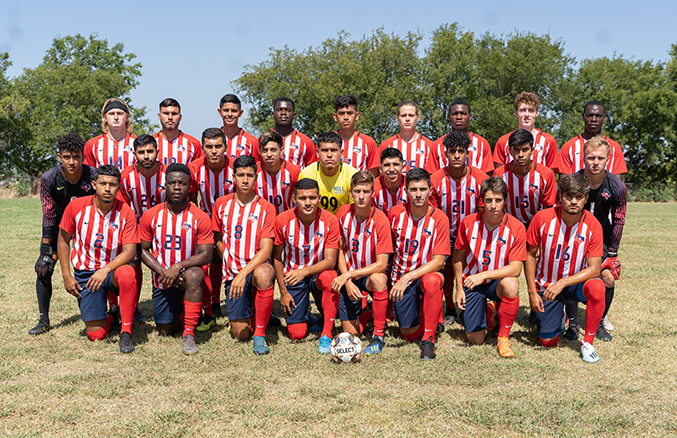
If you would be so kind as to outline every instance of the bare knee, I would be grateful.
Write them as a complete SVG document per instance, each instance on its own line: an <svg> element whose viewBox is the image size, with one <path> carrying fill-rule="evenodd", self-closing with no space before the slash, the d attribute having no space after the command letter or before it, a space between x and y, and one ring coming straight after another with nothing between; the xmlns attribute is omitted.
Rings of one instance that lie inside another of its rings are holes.
<svg viewBox="0 0 677 438"><path fill-rule="evenodd" d="M251 325L249 319L244 319L240 320L230 320L231 330L232 336L239 341L245 341L251 337Z"/></svg>
<svg viewBox="0 0 677 438"><path fill-rule="evenodd" d="M387 287L387 276L383 273L374 273L369 278L370 283L371 281L372 290L379 291L384 291Z"/></svg>
<svg viewBox="0 0 677 438"><path fill-rule="evenodd" d="M474 345L480 345L484 343L486 337L487 331L485 330L481 330L481 331L466 333L467 338L470 343Z"/></svg>
<svg viewBox="0 0 677 438"><path fill-rule="evenodd" d="M275 277L275 273L273 268L269 263L264 263L256 268L253 273L254 286L260 289L268 289L273 286Z"/></svg>
<svg viewBox="0 0 677 438"><path fill-rule="evenodd" d="M156 327L158 331L161 336L169 336L173 335L179 331L181 324L177 320L177 322L166 324L159 324L161 323L156 324Z"/></svg>
<svg viewBox="0 0 677 438"><path fill-rule="evenodd" d="M497 293L500 297L504 296L512 298L519 296L519 282L518 278L514 277L507 277L500 280L498 287Z"/></svg>

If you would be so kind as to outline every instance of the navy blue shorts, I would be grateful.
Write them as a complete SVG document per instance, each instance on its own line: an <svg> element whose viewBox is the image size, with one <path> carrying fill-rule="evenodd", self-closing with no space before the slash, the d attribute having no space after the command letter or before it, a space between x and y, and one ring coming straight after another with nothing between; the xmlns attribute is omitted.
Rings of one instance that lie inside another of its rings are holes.
<svg viewBox="0 0 677 438"><path fill-rule="evenodd" d="M246 278L243 292L239 299L236 300L229 297L230 289L232 282L232 280L224 282L224 287L229 319L236 320L251 318L252 315L251 308L253 304L252 299L252 295L253 287L252 283L253 273L250 273Z"/></svg>
<svg viewBox="0 0 677 438"><path fill-rule="evenodd" d="M394 308L397 316L398 322L400 328L409 328L414 327L420 324L420 316L421 304L420 300L423 295L423 291L420 284L422 277L408 286L405 291L401 300L394 302Z"/></svg>
<svg viewBox="0 0 677 438"><path fill-rule="evenodd" d="M81 313L82 320L85 322L91 321L104 320L108 318L107 307L107 293L111 291L119 295L119 291L113 285L113 281L114 271L109 273L105 280L96 292L90 291L86 286L87 282L96 271L74 270L74 277L82 289L80 292L82 298L78 298L78 303Z"/></svg>
<svg viewBox="0 0 677 438"><path fill-rule="evenodd" d="M180 320L180 316L183 312L183 299L184 291L175 286L171 286L165 289L159 289L154 287L152 296L153 302L153 317L156 324L170 324Z"/></svg>
<svg viewBox="0 0 677 438"><path fill-rule="evenodd" d="M355 301L350 300L348 296L346 287L344 286L340 292L340 298L338 311L339 319L343 321L357 320L362 312L362 299ZM365 297L365 293L369 293L367 289L367 283L369 276L363 277L352 281L362 293Z"/></svg>
<svg viewBox="0 0 677 438"><path fill-rule="evenodd" d="M466 295L466 305L463 315L466 333L476 332L487 328L486 311L487 313L487 298L500 303L497 293L497 287L500 280L493 280L488 283L479 285L472 290L464 287L464 291Z"/></svg>
<svg viewBox="0 0 677 438"><path fill-rule="evenodd" d="M547 302L543 300L544 312L540 313L536 313L537 324L539 337L546 339L553 338L562 331L562 322L564 314L564 306L565 300L570 300L587 303L587 299L583 296L583 287L584 283L580 283L563 289L561 293L557 296L553 302ZM543 293L539 291L539 296L543 299Z"/></svg>
<svg viewBox="0 0 677 438"><path fill-rule="evenodd" d="M315 282L317 275L313 275L305 278L295 285L293 286L286 286L288 292L292 297L296 305L291 309L292 315L286 317L287 324L294 324L306 322L308 320L309 298L311 290L319 291L315 285Z"/></svg>

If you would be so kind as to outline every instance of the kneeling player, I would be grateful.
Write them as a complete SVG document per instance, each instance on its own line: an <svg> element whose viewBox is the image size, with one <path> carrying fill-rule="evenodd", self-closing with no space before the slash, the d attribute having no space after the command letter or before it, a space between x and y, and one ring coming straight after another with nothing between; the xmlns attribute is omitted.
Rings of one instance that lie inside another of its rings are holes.
<svg viewBox="0 0 677 438"><path fill-rule="evenodd" d="M605 303L605 287L603 281L599 278L603 248L603 232L599 221L589 212L583 209L590 190L590 181L582 174L571 174L560 177L558 193L562 206L539 211L532 220L527 235L527 249L526 276L531 308L536 312L539 340L544 347L552 347L557 345L562 328L563 311L565 299L572 299L587 303L585 335L581 347L583 361L590 363L598 362L599 358L592 344L604 311Z"/></svg>
<svg viewBox="0 0 677 438"><path fill-rule="evenodd" d="M466 336L472 344L478 345L484 342L488 327L491 331L495 325L494 310L498 302L498 322L499 326L497 348L500 355L504 357L513 357L514 353L508 336L519 309L518 277L526 259L525 228L516 218L504 212L508 194L507 184L497 175L481 182L480 194L485 210L465 217L460 224L456 241L453 260L456 283L456 307L464 311ZM487 321L487 307L489 311L491 321ZM487 298L494 300L487 306Z"/></svg>
<svg viewBox="0 0 677 438"><path fill-rule="evenodd" d="M273 305L275 272L273 268L268 262L272 253L274 234L273 230L275 211L274 206L256 194L257 164L254 158L248 155L242 155L235 160L233 165L235 192L219 198L214 205L212 220L217 252L223 258L223 275L231 332L236 339L243 341L251 336L252 319L256 326L253 337L254 354L267 355L270 351L265 342L265 332Z"/></svg>
<svg viewBox="0 0 677 438"><path fill-rule="evenodd" d="M194 337L194 331L200 315L202 299L201 285L204 278L202 267L211 260L214 241L210 218L194 204L188 201L191 177L190 169L185 164L173 163L166 168L166 201L146 211L142 216L139 228L142 251L142 261L152 270L153 290L153 311L155 323L161 335L171 335L177 332L183 327L183 354L197 354L198 350Z"/></svg>
<svg viewBox="0 0 677 438"><path fill-rule="evenodd" d="M439 209L429 205L428 201L431 191L431 181L429 173L425 169L413 168L407 174L405 180L408 203L395 206L388 214L394 240L394 257L391 278L393 285L389 296L395 303L395 309L403 339L412 342L422 337L421 348L421 360L431 360L436 357L435 351L434 338L442 310L442 289L445 279L442 273L446 259L451 254L449 223L447 216ZM419 323L422 314L423 326Z"/></svg>
<svg viewBox="0 0 677 438"><path fill-rule="evenodd" d="M130 353L134 351L131 334L137 291L134 269L129 264L135 257L138 240L134 213L128 205L115 199L120 186L120 172L114 165L103 165L95 171L92 187L96 191L95 195L75 199L67 206L62 218L58 243L58 254L66 291L77 298L89 340L102 340L107 335L114 317L106 312L107 292L117 293L120 298L120 314L122 323L119 345L121 353ZM74 243L70 258L74 269L74 277L70 273L70 268L68 263L71 237Z"/></svg>
<svg viewBox="0 0 677 438"><path fill-rule="evenodd" d="M332 282L336 277L335 267L338 253L340 234L338 220L335 215L323 209L319 209L320 195L318 182L307 178L301 178L294 187L294 197L297 207L282 213L276 218L274 227L275 237L273 252L274 268L281 296L280 301L282 309L287 317L287 325L289 337L296 340L305 338L307 331L309 296L312 291L321 292L324 322L322 334L319 343L319 353L330 353L331 339L339 301L339 293L332 290Z"/></svg>
<svg viewBox="0 0 677 438"><path fill-rule="evenodd" d="M386 271L389 256L392 252L392 240L387 217L383 212L372 205L371 200L374 190L374 178L370 172L360 171L351 178L351 194L355 203L342 206L337 212L341 233L341 241L338 265L341 274L332 283L333 290L340 293L339 314L344 331L360 335L373 312L374 332L371 341L365 350L365 354L376 354L382 351L388 303L387 278ZM373 295L372 312L362 310L367 297L366 292Z"/></svg>

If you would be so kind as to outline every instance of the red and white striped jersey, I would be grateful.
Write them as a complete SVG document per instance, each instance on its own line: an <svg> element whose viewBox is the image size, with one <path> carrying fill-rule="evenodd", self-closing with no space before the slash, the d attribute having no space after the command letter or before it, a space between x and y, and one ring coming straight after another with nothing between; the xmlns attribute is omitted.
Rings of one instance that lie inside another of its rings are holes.
<svg viewBox="0 0 677 438"><path fill-rule="evenodd" d="M139 243L136 221L134 213L128 205L116 199L112 208L106 215L102 215L97 209L94 201L96 195L73 199L66 208L59 227L73 236L73 246L71 252L71 263L76 270L95 271L112 262L122 250L122 245Z"/></svg>
<svg viewBox="0 0 677 438"><path fill-rule="evenodd" d="M347 164L355 168L359 171L366 171L373 168L379 167L380 161L378 156L377 147L374 139L356 130L355 133L349 141L343 140L343 156L342 161Z"/></svg>
<svg viewBox="0 0 677 438"><path fill-rule="evenodd" d="M283 138L284 144L281 156L281 159L293 164L301 170L310 164L317 161L316 149L314 144L310 138L304 134L294 129L290 134ZM258 163L262 161L259 149L258 148L254 157Z"/></svg>
<svg viewBox="0 0 677 438"><path fill-rule="evenodd" d="M526 225L531 221L536 212L544 208L554 206L557 200L557 190L555 176L552 170L538 163L533 163L531 171L523 177L518 177L511 169L510 165L501 166L493 174L502 178L506 183L508 187L508 198L506 204L506 212L514 216L521 222Z"/></svg>
<svg viewBox="0 0 677 438"><path fill-rule="evenodd" d="M337 216L344 241L343 249L348 271L364 268L376 262L377 254L392 254L393 252L390 224L386 215L379 209L372 207L370 215L362 222L358 222L355 213L355 204L348 204L339 208Z"/></svg>
<svg viewBox="0 0 677 438"><path fill-rule="evenodd" d="M459 225L463 218L476 212L478 207L483 206L480 195L480 187L483 181L488 178L487 174L480 170L470 166L466 166L467 170L467 174L461 181L457 181L448 174L448 168L446 167L435 172L431 177L431 194L429 200L431 206L440 208L445 215L449 218L450 226L450 237L455 236Z"/></svg>
<svg viewBox="0 0 677 438"><path fill-rule="evenodd" d="M387 148L394 148L400 151L403 155L405 164L404 169L405 172L412 168L423 168L432 174L436 169L431 157L431 151L432 141L422 135L418 134L409 142L407 142L401 138L400 133L387 139L379 146L378 155L378 160L380 164L380 153Z"/></svg>
<svg viewBox="0 0 677 438"><path fill-rule="evenodd" d="M299 178L300 169L293 164L287 161L282 161L282 165L279 171L275 175L271 175L267 172L262 164L258 163L256 187L257 194L273 205L277 215L294 207L295 205L292 198L295 185Z"/></svg>
<svg viewBox="0 0 677 438"><path fill-rule="evenodd" d="M260 156L259 153L258 139L241 128L235 136L231 137L226 136L227 143L226 148L225 155L230 158L231 162L235 160L238 157L242 155Z"/></svg>
<svg viewBox="0 0 677 438"><path fill-rule="evenodd" d="M527 233L527 242L530 246L539 248L540 256L537 262L535 281L543 292L549 285L561 279L569 277L586 268L590 257L603 257L603 232L600 223L590 212L583 210L581 218L575 225L569 226L562 220L562 206L539 211L534 217Z"/></svg>
<svg viewBox="0 0 677 438"><path fill-rule="evenodd" d="M213 231L222 233L222 240L224 247L222 268L223 272L223 281L233 280L237 274L247 266L261 248L261 239L274 239L274 221L276 216L274 208L269 202L257 195L252 201L244 205L240 205L235 192L218 199L214 207L214 211L212 215L212 227Z"/></svg>
<svg viewBox="0 0 677 438"><path fill-rule="evenodd" d="M106 134L102 134L87 141L84 150L84 163L95 168L108 164L114 165L121 171L135 162L134 148L133 143L136 136L128 132L124 139L119 141L115 141Z"/></svg>
<svg viewBox="0 0 677 438"><path fill-rule="evenodd" d="M235 191L234 184L234 173L232 167L232 160L226 155L226 164L222 170L218 173L214 173L210 167L205 162L204 156L188 165L191 172L191 180L190 193L199 192L200 198L199 205L202 210L209 215L211 215L215 201L220 197Z"/></svg>
<svg viewBox="0 0 677 438"><path fill-rule="evenodd" d="M142 216L139 227L139 234L140 240L151 243L151 255L166 269L177 263L185 260L199 253L198 245L215 244L210 219L205 213L189 202L186 208L178 214L174 215L167 206L166 201L148 210ZM161 289L167 288L160 281L160 274L152 272L153 287Z"/></svg>
<svg viewBox="0 0 677 438"><path fill-rule="evenodd" d="M585 168L584 155L584 146L586 141L581 134L564 143L559 156L559 162L557 169L560 174L571 174ZM605 169L615 175L625 174L628 172L623 152L619 144L604 135L600 136L609 143L610 149L609 158Z"/></svg>
<svg viewBox="0 0 677 438"><path fill-rule="evenodd" d="M466 250L463 271L463 278L483 272L497 270L507 265L513 261L526 261L526 233L524 225L514 217L505 213L500 225L492 230L488 230L484 221L484 212L478 212L464 218L459 227L455 248L459 250Z"/></svg>
<svg viewBox="0 0 677 438"><path fill-rule="evenodd" d="M117 198L130 205L136 214L137 223L145 211L160 203L165 201L166 193L165 188L166 166L161 163L159 169L154 175L147 177L141 174L137 168L137 164L133 164L121 172L121 183Z"/></svg>
<svg viewBox="0 0 677 438"><path fill-rule="evenodd" d="M385 186L384 176L382 175L374 180L374 194L372 198L372 203L373 205L387 214L395 205L404 204L408 201L406 190L405 179L403 174L401 184L397 191L393 196Z"/></svg>
<svg viewBox="0 0 677 438"><path fill-rule="evenodd" d="M478 135L468 131L468 135L471 141L468 150L468 156L467 165L477 168L488 174L494 170L491 148L487 140ZM431 148L431 161L435 170L443 169L448 166L448 160L446 154L446 150L443 141L447 134L445 134L434 142Z"/></svg>
<svg viewBox="0 0 677 438"><path fill-rule="evenodd" d="M298 216L298 209L296 208L284 212L275 218L274 230L275 236L274 245L283 246L284 256L284 274L316 264L324 260L324 250L329 249L339 249L340 230L338 220L334 214L318 207L317 218L309 225L304 225Z"/></svg>
<svg viewBox="0 0 677 438"><path fill-rule="evenodd" d="M200 142L195 138L180 131L179 136L174 141L170 142L160 133L155 134L154 137L157 141L158 145L158 155L157 160L166 165L174 163L180 163L188 165L191 162L203 156L204 156Z"/></svg>
<svg viewBox="0 0 677 438"><path fill-rule="evenodd" d="M540 130L536 129L537 133L534 137L534 151L531 158L533 161L551 169L556 169L559 160L557 144L553 136ZM513 131L499 138L494 149L493 160L496 163L501 163L498 165L507 165L513 160L510 154L508 142L510 135L515 131Z"/></svg>
<svg viewBox="0 0 677 438"><path fill-rule="evenodd" d="M449 221L446 215L438 208L430 207L428 213L419 220L414 220L409 212L408 204L395 206L389 213L388 217L392 230L394 245L394 257L391 278L394 285L403 275L420 267L432 261L434 255L451 255L451 249L449 235Z"/></svg>

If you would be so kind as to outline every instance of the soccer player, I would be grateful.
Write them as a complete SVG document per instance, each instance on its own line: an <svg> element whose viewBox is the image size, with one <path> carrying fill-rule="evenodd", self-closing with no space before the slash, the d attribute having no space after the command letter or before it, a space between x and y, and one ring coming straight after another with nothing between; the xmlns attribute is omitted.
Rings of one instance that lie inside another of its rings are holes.
<svg viewBox="0 0 677 438"><path fill-rule="evenodd" d="M179 129L179 125L182 118L180 105L178 101L172 98L165 98L159 105L158 119L159 119L162 127L161 131L154 135L158 144L158 161L165 165L178 162L179 163L187 164L201 157L203 154L200 143L197 139L183 132Z"/></svg>
<svg viewBox="0 0 677 438"><path fill-rule="evenodd" d="M241 155L250 155L257 156L258 152L258 143L256 137L246 132L243 128L239 127L239 120L243 113L240 100L235 94L227 94L222 97L217 111L223 121L223 125L221 129L225 135L227 142L226 154L232 161Z"/></svg>
<svg viewBox="0 0 677 438"><path fill-rule="evenodd" d="M453 131L445 136L443 143L445 148L447 165L434 173L431 177L431 193L429 202L431 206L439 208L449 218L450 230L450 247L454 248L456 238L459 225L465 216L475 213L482 206L480 194L481 183L489 177L483 171L467 164L468 150L471 144L471 139L467 134L461 131ZM444 293L446 304L444 319L445 324L453 324L456 318L456 312L454 304L454 285L452 281L446 281L444 287ZM452 263L447 263L444 269L445 278L452 279L454 275L454 268Z"/></svg>
<svg viewBox="0 0 677 438"><path fill-rule="evenodd" d="M515 111L514 113L518 120L518 129L522 129L532 133L534 140L533 153L532 160L537 163L556 171L558 160L558 147L553 136L534 127L536 119L539 115L540 99L536 94L528 92L521 92L516 97L514 103ZM512 160L512 156L510 152L509 138L512 132L499 138L494 149L493 158L497 168L504 165L508 165Z"/></svg>
<svg viewBox="0 0 677 438"><path fill-rule="evenodd" d="M451 132L456 131L460 131L467 134L471 141L468 151L468 164L483 171L488 174L494 170L491 148L486 139L468 130L469 123L472 117L470 104L465 100L459 99L452 102L449 109L448 121L451 125ZM431 160L435 169L443 169L448 165L447 161L446 152L443 142L448 133L435 141L431 147Z"/></svg>
<svg viewBox="0 0 677 438"><path fill-rule="evenodd" d="M607 315L614 296L615 282L620 276L621 265L618 259L618 251L625 221L627 198L627 190L625 185L620 179L605 169L610 151L610 144L605 140L599 137L595 137L584 144L585 169L578 172L583 174L590 180L591 188L584 209L591 212L598 220L602 226L604 240L601 270L600 277L605 285L605 305L602 322L598 328L596 337L604 341L610 341L612 337L607 330L613 330ZM577 315L577 302L568 300L566 306L569 319L569 328L565 334L566 338L574 340L578 339L579 325Z"/></svg>
<svg viewBox="0 0 677 438"><path fill-rule="evenodd" d="M430 206L428 202L431 190L430 174L425 169L415 168L407 172L405 181L409 202L405 205L396 205L388 214L393 236L394 257L391 278L393 286L390 291L390 297L395 303L395 309L402 337L407 341L412 342L422 338L421 347L421 360L431 360L435 358L435 336L442 309L442 289L445 279L442 273L446 259L451 253L449 238L449 219L440 209Z"/></svg>
<svg viewBox="0 0 677 438"><path fill-rule="evenodd" d="M405 165L403 156L400 150L393 148L386 148L381 151L380 156L381 165L380 170L381 175L374 180L374 193L372 203L379 209L387 214L390 209L399 204L403 204L407 202L405 179L403 172Z"/></svg>
<svg viewBox="0 0 677 438"><path fill-rule="evenodd" d="M336 131L342 139L342 158L343 162L359 170L369 170L374 176L378 176L378 164L377 147L374 139L356 130L355 125L359 118L360 114L357 108L358 102L356 97L352 95L341 95L336 98L334 103L335 109L333 116L334 120L339 124L339 129Z"/></svg>
<svg viewBox="0 0 677 438"><path fill-rule="evenodd" d="M320 198L320 207L335 214L340 206L354 202L350 193L350 179L357 170L345 162L341 161L343 142L338 134L331 132L320 134L317 140L317 154L319 161L310 165L300 172L299 179L308 178L319 182Z"/></svg>
<svg viewBox="0 0 677 438"><path fill-rule="evenodd" d="M434 172L436 169L430 156L432 142L427 138L416 131L416 125L420 118L418 105L409 99L398 104L396 120L400 127L400 132L394 136L387 139L380 145L379 150L381 152L387 148L394 148L400 151L404 157L405 171L415 167L424 168L430 172Z"/></svg>
<svg viewBox="0 0 677 438"><path fill-rule="evenodd" d="M242 342L252 335L252 320L255 324L253 339L254 353L260 356L271 352L265 342L265 332L273 305L275 273L272 265L268 262L272 253L274 234L273 228L275 216L274 206L255 193L257 163L253 157L244 155L237 158L233 164L236 192L217 199L212 217L212 226L216 242L216 248L223 261L223 275L231 332L234 337Z"/></svg>
<svg viewBox="0 0 677 438"><path fill-rule="evenodd" d="M131 126L129 118L130 112L129 108L125 102L117 98L111 98L106 101L102 108L102 134L87 141L84 151L84 164L96 168L105 164L113 164L121 171L132 164L134 160L133 140L137 137L131 133Z"/></svg>
<svg viewBox="0 0 677 438"><path fill-rule="evenodd" d="M195 354L199 351L194 338L194 331L199 319L202 300L202 291L201 286L204 276L202 269L211 260L214 243L214 236L209 216L188 200L190 187L191 174L186 164L174 163L167 166L166 181L166 201L146 211L142 217L139 229L142 251L142 261L152 270L153 286L153 313L156 326L161 335L172 335L182 329L183 353L188 355Z"/></svg>
<svg viewBox="0 0 677 438"><path fill-rule="evenodd" d="M581 347L582 359L590 364L600 359L592 344L603 315L605 287L599 276L603 249L603 232L599 221L589 212L583 208L587 200L591 184L585 175L577 173L570 175L563 175L559 180L558 194L562 205L551 209L540 210L534 217L527 233L527 258L525 269L531 309L535 310L540 343L547 348L557 346L562 329L564 300L571 299L587 303L585 335Z"/></svg>
<svg viewBox="0 0 677 438"><path fill-rule="evenodd" d="M500 176L506 183L508 187L508 196L506 200L506 212L515 217L527 227L537 211L554 206L557 198L556 182L554 172L549 168L533 160L534 148L534 137L528 130L518 129L509 135L508 143L511 162L500 167L494 172L494 176Z"/></svg>
<svg viewBox="0 0 677 438"><path fill-rule="evenodd" d="M133 353L132 330L137 291L134 268L128 264L133 261L139 241L134 213L128 205L116 199L120 184L120 171L113 165L103 165L96 170L91 184L95 191L95 195L78 198L70 202L63 214L58 242L58 250L65 290L77 298L88 338L92 341L105 339L115 318L106 311L107 291L119 294L121 325L119 345L120 353ZM68 251L75 272L71 276ZM71 252L70 245L72 239L74 244Z"/></svg>
<svg viewBox="0 0 677 438"><path fill-rule="evenodd" d="M514 353L508 337L519 308L519 276L526 257L525 228L517 219L504 211L508 195L508 186L498 175L482 181L480 194L485 210L465 217L459 227L453 259L456 284L456 294L455 303L458 309L463 310L466 335L470 343L478 346L484 342L488 329L492 330L497 323L499 325L497 347L500 357L513 357ZM487 321L494 318L494 310L497 306L498 321ZM493 300L488 307L487 299Z"/></svg>
<svg viewBox="0 0 677 438"><path fill-rule="evenodd" d="M287 317L288 334L291 339L300 340L306 337L310 293L315 292L316 301L320 292L324 317L322 334L318 349L321 354L330 353L331 338L339 302L339 293L332 290L332 282L336 277L336 266L340 234L338 220L335 215L318 207L320 200L320 189L316 181L308 178L301 178L297 183L294 190L294 201L297 207L282 213L275 220L274 228L275 236L273 251L274 268L281 296L280 303L283 311Z"/></svg>
<svg viewBox="0 0 677 438"><path fill-rule="evenodd" d="M355 203L342 206L337 212L341 233L338 267L340 275L332 282L332 289L336 292L340 292L339 313L344 331L359 335L363 332L365 325L373 314L374 330L370 343L364 350L365 354L378 354L383 348L388 296L386 268L388 264L389 255L393 253L390 226L387 216L380 210L372 205L371 201L374 189L374 176L368 172L358 171L351 179L351 194ZM372 311L363 309L368 293L373 294Z"/></svg>
<svg viewBox="0 0 677 438"><path fill-rule="evenodd" d="M608 160L606 164L606 170L615 175L623 175L628 172L622 149L618 143L605 136L601 131L606 118L606 111L603 103L593 99L585 104L582 116L584 124L584 132L564 143L560 152L558 168L559 173L565 175L580 171L585 167L584 156L584 146L587 141L595 137L600 137L608 142L610 146L610 151Z"/></svg>
<svg viewBox="0 0 677 438"><path fill-rule="evenodd" d="M94 169L82 164L85 141L77 134L67 134L59 138L57 146L59 152L57 156L60 164L41 175L40 196L43 212L42 235L40 247L40 255L34 268L37 274L36 285L36 291L39 313L39 320L37 325L27 332L32 335L38 335L50 330L49 309L53 290L52 283L52 276L57 257L58 228L65 209L73 199L96 193L91 184L93 179Z"/></svg>
<svg viewBox="0 0 677 438"><path fill-rule="evenodd" d="M258 164L257 177L255 187L255 191L264 199L273 204L277 214L294 207L292 199L294 186L299 177L300 169L289 161L282 159L283 143L283 139L277 132L266 132L260 136L258 140L260 148L261 159Z"/></svg>
<svg viewBox="0 0 677 438"><path fill-rule="evenodd" d="M273 116L275 124L273 131L281 136L283 140L282 160L291 163L300 169L304 168L317 160L315 146L309 137L293 128L292 124L296 115L294 101L288 97L279 97L274 101L273 110ZM261 162L261 157L255 155L256 160ZM259 142L259 148L261 147Z"/></svg>

